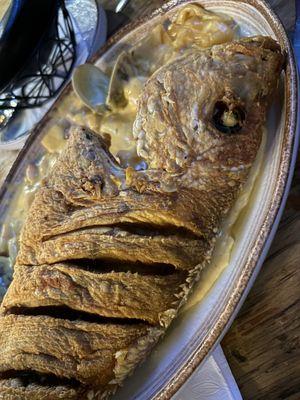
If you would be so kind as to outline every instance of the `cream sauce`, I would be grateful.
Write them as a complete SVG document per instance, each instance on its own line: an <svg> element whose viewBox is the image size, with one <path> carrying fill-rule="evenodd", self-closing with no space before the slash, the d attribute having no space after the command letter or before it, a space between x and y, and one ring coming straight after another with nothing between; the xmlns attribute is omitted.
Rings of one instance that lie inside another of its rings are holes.
<svg viewBox="0 0 300 400"><path fill-rule="evenodd" d="M207 294L213 286L221 274L230 263L232 254L238 233L241 228L245 224L244 215L244 211L250 204L250 199L252 194L255 190L255 186L262 166L266 143L266 133L264 133L262 141L256 160L252 167L247 181L243 189L228 216L224 221L220 234L216 242L214 252L208 268L206 268L202 271L200 280L196 285L186 304L181 308L180 313L185 312L192 307L199 303Z"/></svg>
<svg viewBox="0 0 300 400"><path fill-rule="evenodd" d="M182 9L178 14L173 22L168 29L168 33L173 41L173 46L177 49L181 49L190 46L197 46L201 48L207 48L217 44L228 42L233 40L235 35L235 26L232 19L226 16L206 11L194 4L190 4Z"/></svg>

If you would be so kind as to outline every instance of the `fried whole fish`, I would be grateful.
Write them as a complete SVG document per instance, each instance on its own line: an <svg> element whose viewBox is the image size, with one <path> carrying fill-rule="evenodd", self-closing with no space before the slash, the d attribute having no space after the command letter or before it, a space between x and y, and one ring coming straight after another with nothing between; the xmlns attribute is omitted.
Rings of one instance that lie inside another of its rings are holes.
<svg viewBox="0 0 300 400"><path fill-rule="evenodd" d="M148 170L122 169L110 153L102 138L84 128L74 128L67 146L36 195L21 234L20 247L12 283L2 303L0 322L0 395L1 399L102 399L107 398L146 355L165 331L186 299L202 268L209 262L221 221L228 213L246 180L259 148L268 104L280 76L284 60L279 45L269 37L254 37L214 47L204 51L194 50L158 70L148 81L140 98L134 130L139 155L147 161Z"/></svg>

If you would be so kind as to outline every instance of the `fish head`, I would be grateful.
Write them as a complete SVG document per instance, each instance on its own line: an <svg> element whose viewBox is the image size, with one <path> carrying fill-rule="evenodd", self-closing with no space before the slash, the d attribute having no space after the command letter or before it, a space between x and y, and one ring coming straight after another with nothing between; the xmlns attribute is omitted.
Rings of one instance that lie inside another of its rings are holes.
<svg viewBox="0 0 300 400"><path fill-rule="evenodd" d="M255 159L262 138L262 127L265 121L268 104L277 85L283 64L284 58L279 45L272 38L259 36L215 46L203 51L195 49L190 51L158 70L147 82L139 101L137 117L134 126L134 136L137 141L137 153L145 159L150 169L162 170L170 174L185 174L190 169L198 169L202 166L223 169L231 169L248 168Z"/></svg>

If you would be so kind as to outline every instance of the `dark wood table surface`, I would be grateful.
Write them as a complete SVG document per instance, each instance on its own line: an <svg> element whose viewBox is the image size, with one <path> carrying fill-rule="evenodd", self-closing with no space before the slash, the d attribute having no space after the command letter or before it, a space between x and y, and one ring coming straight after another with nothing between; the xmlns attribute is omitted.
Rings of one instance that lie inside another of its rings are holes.
<svg viewBox="0 0 300 400"><path fill-rule="evenodd" d="M278 231L259 276L238 316L222 342L222 346L239 387L245 400L300 400L300 234L300 153L299 155L296 170L287 204ZM268 0L279 14L287 29L292 31L295 21L295 2L300 0ZM146 15L162 4L165 0L132 0L126 9L126 13L130 19ZM16 152L7 152L1 156L0 171L0 182L16 156ZM103 0L103 2L112 5L113 0Z"/></svg>

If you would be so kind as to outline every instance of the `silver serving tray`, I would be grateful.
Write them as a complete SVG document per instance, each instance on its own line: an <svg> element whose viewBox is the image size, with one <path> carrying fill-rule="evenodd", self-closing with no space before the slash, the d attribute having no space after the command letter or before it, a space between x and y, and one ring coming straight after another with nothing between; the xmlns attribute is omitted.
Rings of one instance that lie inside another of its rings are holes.
<svg viewBox="0 0 300 400"><path fill-rule="evenodd" d="M202 0L198 2L208 9L230 15L240 24L242 36L258 34L270 35L278 41L287 54L287 65L281 80L278 96L269 115L267 125L267 142L260 174L243 217L243 223L238 233L231 255L229 265L215 278L212 286L202 300L180 315L172 325L164 339L160 342L145 363L140 366L117 394L114 399L125 400L168 399L174 395L214 347L220 341L233 320L252 285L259 271L276 231L285 203L291 181L296 158L299 133L297 128L299 96L296 64L289 40L281 23L268 5L262 0ZM22 180L28 164L40 156L44 151L40 143L51 121L52 114L72 88L68 86L64 91L51 110L31 134L10 172L0 192L0 225L7 213L13 194ZM129 25L123 29L108 42L103 51L91 60L105 70L108 64L114 60L127 43L134 44L147 34L153 25L183 5L190 2L186 0L173 0L154 12L152 16ZM197 290L201 290L201 285L205 285L206 274L202 279Z"/></svg>

